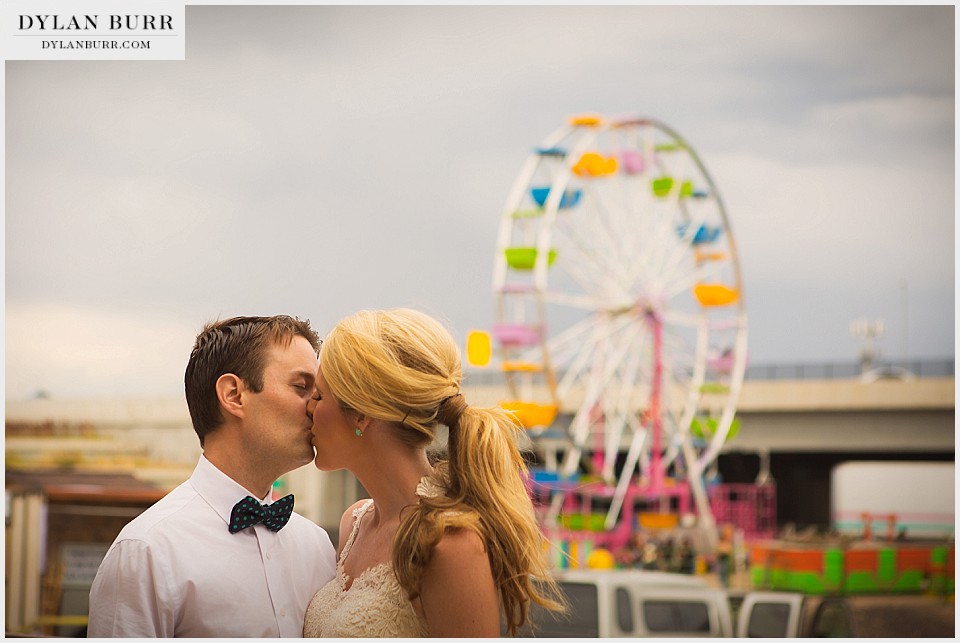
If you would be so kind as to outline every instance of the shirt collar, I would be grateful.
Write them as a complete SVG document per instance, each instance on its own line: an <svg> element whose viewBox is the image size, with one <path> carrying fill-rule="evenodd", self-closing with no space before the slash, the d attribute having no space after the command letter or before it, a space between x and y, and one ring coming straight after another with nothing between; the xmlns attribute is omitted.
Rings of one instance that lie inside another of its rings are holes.
<svg viewBox="0 0 960 643"><path fill-rule="evenodd" d="M230 518L234 505L244 498L252 494L218 468L201 454L199 461L190 479L192 485L198 493L215 511L223 519L225 524L229 524ZM259 502L266 503L269 499L271 494L268 492L267 497L261 498Z"/></svg>

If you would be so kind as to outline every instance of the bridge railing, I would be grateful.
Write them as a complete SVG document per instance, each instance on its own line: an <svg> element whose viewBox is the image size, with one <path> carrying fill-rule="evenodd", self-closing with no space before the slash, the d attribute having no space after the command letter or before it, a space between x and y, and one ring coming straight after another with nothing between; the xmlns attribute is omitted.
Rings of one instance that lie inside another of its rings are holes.
<svg viewBox="0 0 960 643"><path fill-rule="evenodd" d="M862 376L862 365L857 361L837 361L830 362L784 363L748 364L744 376L745 380L782 380L845 379L856 378ZM893 376L906 372L915 377L924 378L954 377L955 360L951 358L919 358L904 361L900 360L876 360L872 366L875 371ZM489 385L498 385L503 383L503 374L494 369L469 369L465 372L467 384L480 386Z"/></svg>
<svg viewBox="0 0 960 643"><path fill-rule="evenodd" d="M748 365L745 374L745 380L810 379L845 379L859 377L863 371L861 363L848 361L844 362L780 363ZM908 373L916 377L954 377L954 359L942 359L878 360L872 365L874 371L894 375Z"/></svg>

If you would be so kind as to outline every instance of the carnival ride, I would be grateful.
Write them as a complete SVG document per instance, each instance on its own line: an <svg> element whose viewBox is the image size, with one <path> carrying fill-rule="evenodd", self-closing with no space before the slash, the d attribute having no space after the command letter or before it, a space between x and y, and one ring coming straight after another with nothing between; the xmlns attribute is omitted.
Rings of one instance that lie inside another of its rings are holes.
<svg viewBox="0 0 960 643"><path fill-rule="evenodd" d="M530 152L510 190L501 217L494 268L496 320L489 332L472 332L467 343L468 359L475 365L493 364L502 371L509 397L501 406L514 411L536 445L559 431L563 437L562 460L547 459L546 471L533 471L532 490L546 534L561 539L577 518L596 534L592 544L624 544L635 524L634 503L667 501L679 513L694 513L703 529L716 535L704 474L738 424L734 416L746 364L747 323L740 266L733 233L718 188L690 144L667 125L650 118L583 116L573 117ZM590 508L596 498L605 511L601 521Z"/></svg>

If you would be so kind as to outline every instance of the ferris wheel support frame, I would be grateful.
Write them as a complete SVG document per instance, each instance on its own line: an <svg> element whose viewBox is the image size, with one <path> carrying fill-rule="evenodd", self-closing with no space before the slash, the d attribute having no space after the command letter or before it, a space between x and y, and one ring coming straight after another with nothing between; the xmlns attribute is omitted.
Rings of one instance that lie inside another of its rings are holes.
<svg viewBox="0 0 960 643"><path fill-rule="evenodd" d="M648 472L644 495L663 490L667 466L681 455L702 526L715 529L703 479L704 470L718 456L732 425L746 363L746 323L739 259L732 233L725 238L737 293L735 319L724 321L736 331L726 400L707 397L707 358L711 333L720 328L703 307L697 315L691 313L682 330L695 336L693 351L681 353L692 358L693 372L664 363L664 324L686 316L684 311L659 311L655 302L646 314L653 337L653 357L647 377L651 385L647 403L649 426L634 417L626 390L642 372L634 366L623 366L616 351L595 357L593 364L587 365L591 355L579 346L571 348L576 371L565 373L558 384L551 360L551 351L562 350L548 340L546 328L546 302L559 303L617 315L624 306L600 293L617 290L616 278L631 281L651 267L668 271L661 283L675 289L667 297L673 297L680 289L702 283L703 278L721 271L702 264L698 254L696 270L685 274L683 263L710 217L692 200L684 201L680 179L659 202L675 206L685 227L677 230L682 244L653 247L651 254L630 255L622 250L637 241L637 231L593 191L600 186L585 179L582 192L590 200L609 256L600 248L586 246L566 248L585 260L582 265L572 262L564 268L575 281L601 284L595 303L588 288L585 296L548 292L547 285L554 231L560 217L570 225L570 212L560 213L574 173L573 163L601 136L601 126L572 122L550 133L536 153L529 156L515 181L503 211L497 249L499 257L494 269L494 290L498 297L498 319L504 319L505 292L528 294L541 323L540 347L544 373L551 398L559 410L567 389L581 379L586 388L580 409L574 416L568 432L569 445L561 471L569 476L580 461L592 430L603 424L604 442L599 442L594 463L605 479L612 477L614 462L602 454L618 448L625 429L633 431L623 472L618 479L606 523L610 528L631 490L633 472L639 466ZM535 234L530 281L507 286L508 265L501 257L511 244L511 216L521 214L518 207L542 162L557 163L543 156L558 156L563 166L551 175L545 198L539 199L540 217L536 228L524 228ZM674 165L670 158L658 156L661 149L655 130L663 131L696 166L718 213L723 231L731 232L724 205L713 179L694 150L677 132L652 118L603 124L603 131L623 126L633 142L641 142L645 157L662 177ZM712 434L699 456L692 445L691 426L699 412L721 410ZM613 402L602 393L607 383L619 375L624 392ZM657 236L671 233L676 220L664 216L651 220ZM688 386L684 404L671 391L665 404L665 384ZM569 148L557 153L555 146L576 130L583 131ZM673 438L668 444L663 444L664 414L669 412ZM557 518L563 497L555 494L547 518ZM602 337L589 340L589 347L606 350ZM511 392L516 393L515 380L523 378L512 372L508 376ZM569 227L559 234L560 243L571 243ZM629 200L632 185L620 181L624 198ZM600 333L598 325L590 331L590 322L577 333ZM620 264L610 263L620 254L628 258ZM641 175L657 175L643 168ZM586 379L580 369L593 374ZM678 274L689 281L677 281Z"/></svg>

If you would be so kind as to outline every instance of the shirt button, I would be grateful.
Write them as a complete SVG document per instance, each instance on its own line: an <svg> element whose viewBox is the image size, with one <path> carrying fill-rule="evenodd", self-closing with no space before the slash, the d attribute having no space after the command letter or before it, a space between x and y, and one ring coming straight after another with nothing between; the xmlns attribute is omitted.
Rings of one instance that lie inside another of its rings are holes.
<svg viewBox="0 0 960 643"><path fill-rule="evenodd" d="M266 557L269 561L271 558L271 557L270 553L268 553L267 552Z"/></svg>
<svg viewBox="0 0 960 643"><path fill-rule="evenodd" d="M286 611L285 609L281 609L280 612L280 616L284 617L285 615L286 617Z"/></svg>

